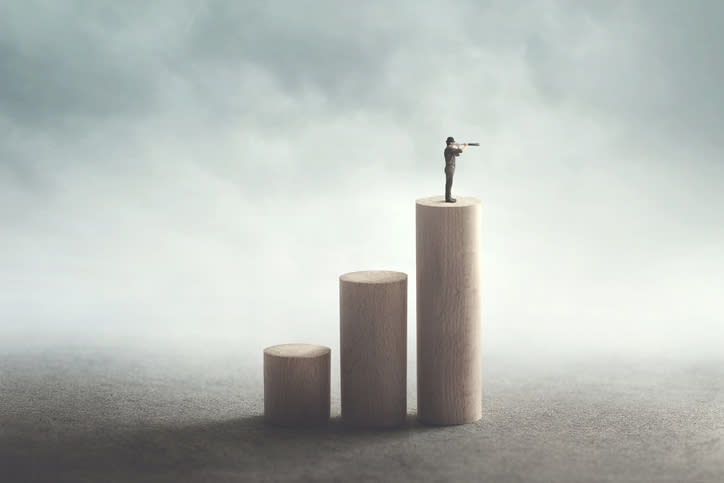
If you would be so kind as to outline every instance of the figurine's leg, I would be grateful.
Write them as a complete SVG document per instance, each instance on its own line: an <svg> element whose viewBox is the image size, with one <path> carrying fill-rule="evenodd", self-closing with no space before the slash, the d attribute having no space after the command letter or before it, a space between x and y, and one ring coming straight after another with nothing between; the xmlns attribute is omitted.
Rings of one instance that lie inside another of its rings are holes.
<svg viewBox="0 0 724 483"><path fill-rule="evenodd" d="M454 166L445 166L446 179L445 196L446 201L452 200L451 191L453 181L454 171L455 170Z"/></svg>
<svg viewBox="0 0 724 483"><path fill-rule="evenodd" d="M446 200L450 198L451 194L451 188L452 182L451 184L450 167L446 165L445 170L446 179L445 190L445 198Z"/></svg>

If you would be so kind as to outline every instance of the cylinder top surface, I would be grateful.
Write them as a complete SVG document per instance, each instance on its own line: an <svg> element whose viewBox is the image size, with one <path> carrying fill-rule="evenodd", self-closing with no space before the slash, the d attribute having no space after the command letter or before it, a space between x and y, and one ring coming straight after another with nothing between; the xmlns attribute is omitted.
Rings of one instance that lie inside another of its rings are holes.
<svg viewBox="0 0 724 483"><path fill-rule="evenodd" d="M370 271L359 271L346 273L340 276L340 280L345 282L358 283L381 284L398 282L407 279L407 273L396 271L368 270Z"/></svg>
<svg viewBox="0 0 724 483"><path fill-rule="evenodd" d="M282 344L265 348L263 353L277 357L300 358L310 358L322 356L330 352L330 348L322 345L304 344Z"/></svg>
<svg viewBox="0 0 724 483"><path fill-rule="evenodd" d="M422 198L416 200L416 205L435 207L446 208L466 207L478 204L482 204L480 200L474 197L464 196L458 196L455 203L449 203L445 201L445 195L439 195L430 197Z"/></svg>

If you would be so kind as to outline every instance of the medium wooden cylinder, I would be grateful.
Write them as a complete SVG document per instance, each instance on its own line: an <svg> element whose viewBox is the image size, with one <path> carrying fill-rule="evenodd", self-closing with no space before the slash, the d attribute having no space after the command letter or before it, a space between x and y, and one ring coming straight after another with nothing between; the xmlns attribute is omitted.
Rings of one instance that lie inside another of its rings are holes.
<svg viewBox="0 0 724 483"><path fill-rule="evenodd" d="M340 275L340 355L341 377L341 409L343 422L353 426L376 427L387 427L405 424L407 408L407 273L392 271L359 271Z"/></svg>
<svg viewBox="0 0 724 483"><path fill-rule="evenodd" d="M443 195L416 200L416 271L418 419L423 423L437 425L451 425L472 422L482 418L481 286L481 201L472 197L458 197L456 203L446 203Z"/></svg>
<svg viewBox="0 0 724 483"><path fill-rule="evenodd" d="M330 417L331 349L325 346L306 344L283 344L264 348L264 420L270 423L288 426L306 426L326 423Z"/></svg>

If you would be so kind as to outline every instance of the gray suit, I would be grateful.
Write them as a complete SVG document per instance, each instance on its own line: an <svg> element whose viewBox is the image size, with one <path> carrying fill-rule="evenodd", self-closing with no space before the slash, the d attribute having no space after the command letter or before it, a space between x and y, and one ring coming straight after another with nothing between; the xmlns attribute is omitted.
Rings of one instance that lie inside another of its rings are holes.
<svg viewBox="0 0 724 483"><path fill-rule="evenodd" d="M462 153L462 150L458 148L454 148L451 146L447 146L444 151L445 165L446 182L445 189L445 196L447 200L452 198L451 191L455 169L455 161L456 157Z"/></svg>

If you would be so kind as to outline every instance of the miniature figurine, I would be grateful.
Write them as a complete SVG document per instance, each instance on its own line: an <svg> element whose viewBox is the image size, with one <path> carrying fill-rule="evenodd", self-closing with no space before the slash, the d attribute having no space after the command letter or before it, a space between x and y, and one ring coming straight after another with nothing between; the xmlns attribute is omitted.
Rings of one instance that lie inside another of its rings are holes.
<svg viewBox="0 0 724 483"><path fill-rule="evenodd" d="M464 152L468 145L468 143L464 143L460 149L459 144L455 143L455 139L451 136L446 139L446 147L444 151L446 181L445 190L445 201L451 203L457 202L455 198L452 198L451 191L455 169L455 161L457 156Z"/></svg>

